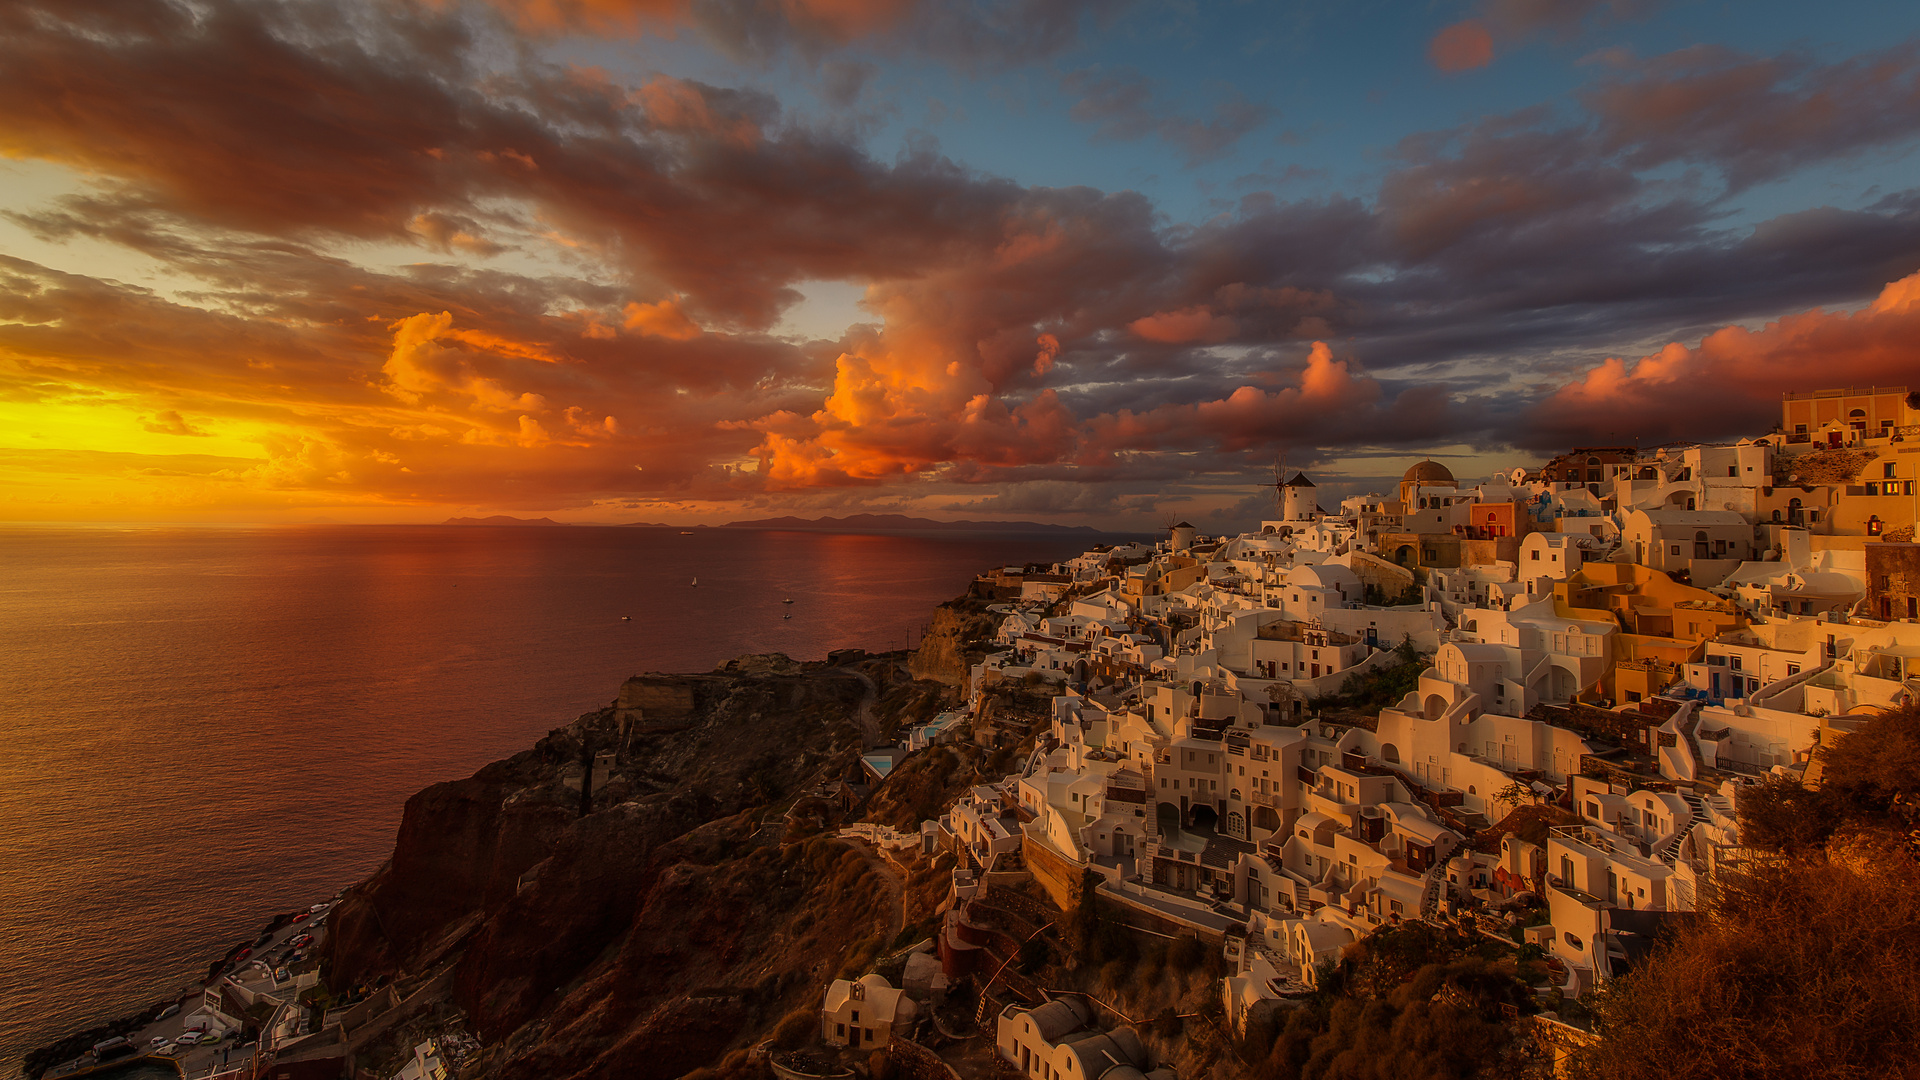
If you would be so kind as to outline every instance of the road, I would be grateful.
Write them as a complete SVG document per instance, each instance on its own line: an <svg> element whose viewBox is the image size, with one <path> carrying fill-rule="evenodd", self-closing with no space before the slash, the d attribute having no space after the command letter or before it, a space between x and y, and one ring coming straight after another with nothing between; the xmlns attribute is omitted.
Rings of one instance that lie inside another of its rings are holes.
<svg viewBox="0 0 1920 1080"><path fill-rule="evenodd" d="M856 669L849 672L865 684L866 692L856 712L856 718L862 730L862 750L870 749L880 744L878 724L873 714L873 709L879 695L877 685L871 677L864 672Z"/></svg>
<svg viewBox="0 0 1920 1080"><path fill-rule="evenodd" d="M254 1045L239 1046L233 1037L211 1046L194 1046L175 1056L184 1077L194 1080L242 1068L254 1052ZM201 998L195 995L182 1002L179 1013L164 1020L154 1022L127 1038L143 1053L154 1038L175 1039L185 1031L188 1018L201 1008ZM254 947L248 959L226 969L222 974L233 974L251 968L256 958L281 957L291 939L313 930L311 919L280 928L266 943ZM283 992L292 993L290 985Z"/></svg>

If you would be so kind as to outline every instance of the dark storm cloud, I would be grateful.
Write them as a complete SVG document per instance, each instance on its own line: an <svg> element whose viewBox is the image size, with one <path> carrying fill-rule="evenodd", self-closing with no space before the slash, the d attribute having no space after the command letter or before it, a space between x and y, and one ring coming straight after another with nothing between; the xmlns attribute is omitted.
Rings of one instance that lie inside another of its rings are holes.
<svg viewBox="0 0 1920 1080"><path fill-rule="evenodd" d="M219 418L280 427L259 484L339 484L426 499L473 499L508 471L533 499L675 491L712 499L921 479L956 484L1155 483L1257 466L1283 446L1305 459L1344 447L1548 444L1577 431L1575 404L1606 426L1637 410L1659 428L1665 394L1695 394L1741 356L1808 357L1806 350L1703 346L1697 361L1602 365L1593 342L1642 342L1868 295L1920 266L1920 196L1899 192L1863 209L1812 209L1739 225L1728 193L1802 162L1905 149L1913 138L1914 50L1906 47L1831 66L1688 53L1606 73L1580 96L1580 115L1530 109L1404 140L1372 196L1287 201L1259 192L1212 221L1169 226L1139 193L1019 186L920 149L883 163L842 133L803 124L764 93L663 77L635 85L492 48L488 29L461 10L148 2L14 6L0 13L0 145L9 155L61 162L100 178L88 194L9 215L45 237L91 236L143 251L203 284L178 300L14 261L7 268L11 392L126 395L162 430L210 431ZM1013 56L1007 19L1031 7L1063 42L1086 13L1072 3L936 8L879 4L803 7L825 41L950 30L959 57ZM1257 119L1225 113L1180 129L1137 79L1084 73L1068 77L1084 119L1121 138L1155 135L1201 157ZM858 281L875 322L804 348L761 336L811 280ZM1883 377L1907 330L1900 306L1825 339L1858 346L1822 361L1822 381ZM361 240L479 262L374 273L337 253ZM515 18L681 17L722 8L521 4ZM537 243L580 272L534 271L508 257ZM1753 423L1768 390L1749 389L1714 424ZM1744 92L1769 123L1751 124L1732 103ZM743 27L774 9L732 5ZM1703 165L1721 180L1652 169Z"/></svg>

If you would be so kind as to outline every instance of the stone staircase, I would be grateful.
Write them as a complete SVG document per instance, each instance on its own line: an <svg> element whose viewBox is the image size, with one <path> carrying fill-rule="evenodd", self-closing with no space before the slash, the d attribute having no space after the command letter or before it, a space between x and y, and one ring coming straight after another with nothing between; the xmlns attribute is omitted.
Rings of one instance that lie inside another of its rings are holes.
<svg viewBox="0 0 1920 1080"><path fill-rule="evenodd" d="M1695 775L1699 776L1706 767L1698 746L1697 735L1702 711L1698 703L1690 703L1689 715L1681 726L1679 733L1694 763Z"/></svg>
<svg viewBox="0 0 1920 1080"><path fill-rule="evenodd" d="M1676 866L1680 855L1685 849L1686 842L1693 832L1705 819L1707 815L1705 800L1696 794L1682 791L1681 796L1688 805L1692 816L1686 827L1678 832L1654 853L1660 860L1670 867Z"/></svg>
<svg viewBox="0 0 1920 1080"><path fill-rule="evenodd" d="M1440 898L1440 892L1445 880L1444 866L1436 865L1428 870L1420 902L1420 919L1431 920L1437 911Z"/></svg>

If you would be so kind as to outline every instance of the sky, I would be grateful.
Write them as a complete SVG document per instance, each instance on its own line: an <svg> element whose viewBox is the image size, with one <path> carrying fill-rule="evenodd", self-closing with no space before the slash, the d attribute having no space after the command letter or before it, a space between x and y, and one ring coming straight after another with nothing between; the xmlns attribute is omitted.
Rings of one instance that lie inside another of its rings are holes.
<svg viewBox="0 0 1920 1080"><path fill-rule="evenodd" d="M1245 3L1051 0L8 0L0 5L0 521L228 523L421 522L495 513L583 522L699 522L874 512L1155 529L1178 517L1220 532L1270 517L1275 471L1307 471L1328 505L1342 495L1389 488L1410 462L1434 456L1467 481L1570 448L1764 435L1788 390L1920 382L1920 4L1605 0Z"/></svg>

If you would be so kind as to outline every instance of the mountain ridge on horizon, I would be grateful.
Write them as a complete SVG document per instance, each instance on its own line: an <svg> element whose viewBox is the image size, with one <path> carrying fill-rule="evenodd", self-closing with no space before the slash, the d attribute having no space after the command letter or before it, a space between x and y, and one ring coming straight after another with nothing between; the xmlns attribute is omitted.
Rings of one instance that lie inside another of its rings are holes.
<svg viewBox="0 0 1920 1080"><path fill-rule="evenodd" d="M1065 533L1094 536L1111 535L1132 535L1081 525L1065 525L1026 521L979 521L967 519L947 521L896 514L857 514L844 517L803 518L791 515L773 518L731 521L717 526L702 524L683 528L764 529L782 529L794 531L964 531L1034 533ZM550 518L519 518L508 515L492 515L487 517L453 517L440 524L452 526L558 526L593 525L602 523L556 521ZM681 528L670 524L658 522L604 523L625 528Z"/></svg>
<svg viewBox="0 0 1920 1080"><path fill-rule="evenodd" d="M831 516L809 519L790 515L774 518L733 521L717 527L731 528L789 529L799 531L984 531L1112 535L1102 530L1083 525L1074 526L1025 521L978 521L967 519L947 521L896 514L878 514L864 513L837 518Z"/></svg>

